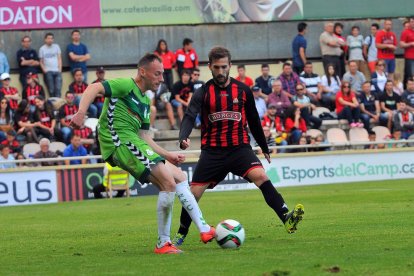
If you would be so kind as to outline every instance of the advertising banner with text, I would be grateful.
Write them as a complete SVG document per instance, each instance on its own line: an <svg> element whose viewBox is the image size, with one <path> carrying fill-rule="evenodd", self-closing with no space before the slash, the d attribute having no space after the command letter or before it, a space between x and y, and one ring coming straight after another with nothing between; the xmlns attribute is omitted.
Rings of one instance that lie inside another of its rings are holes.
<svg viewBox="0 0 414 276"><path fill-rule="evenodd" d="M58 199L56 180L56 171L51 171L19 172L13 173L1 173L0 184L0 206L25 205L51 203L56 203Z"/></svg>
<svg viewBox="0 0 414 276"><path fill-rule="evenodd" d="M2 0L0 7L0 30L35 29L69 28L92 27L101 27L100 12L100 0L90 0L86 1L78 0L56 0L52 1L48 0Z"/></svg>

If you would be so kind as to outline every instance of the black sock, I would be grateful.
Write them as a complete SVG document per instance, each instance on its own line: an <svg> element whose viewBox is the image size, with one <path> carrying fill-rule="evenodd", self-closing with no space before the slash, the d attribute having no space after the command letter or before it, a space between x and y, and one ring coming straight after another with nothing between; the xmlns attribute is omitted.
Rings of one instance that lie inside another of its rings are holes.
<svg viewBox="0 0 414 276"><path fill-rule="evenodd" d="M282 222L285 222L285 214L289 211L282 196L277 191L272 184L270 180L268 180L265 182L259 187L262 192L263 195L266 202L276 213Z"/></svg>
<svg viewBox="0 0 414 276"><path fill-rule="evenodd" d="M192 220L190 216L187 211L183 208L182 209L180 217L180 227L178 231L178 233L182 234L183 235L187 235L189 230L189 228L191 224Z"/></svg>

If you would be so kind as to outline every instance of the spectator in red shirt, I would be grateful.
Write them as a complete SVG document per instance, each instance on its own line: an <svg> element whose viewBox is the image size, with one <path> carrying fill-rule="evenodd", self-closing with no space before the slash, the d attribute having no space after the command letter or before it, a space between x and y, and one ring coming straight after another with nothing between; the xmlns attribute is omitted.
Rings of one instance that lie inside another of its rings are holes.
<svg viewBox="0 0 414 276"><path fill-rule="evenodd" d="M17 109L18 103L21 99L19 94L17 88L13 87L10 86L10 77L9 73L5 73L1 74L0 79L2 83L2 87L0 89L0 99L2 98L6 98L9 102L10 108L14 111Z"/></svg>
<svg viewBox="0 0 414 276"><path fill-rule="evenodd" d="M38 96L46 97L45 96L44 88L39 84L39 82L37 74L28 73L26 80L27 85L24 88L22 94L22 99L26 99L29 103L31 107L31 112L35 112L34 111L36 107L35 102L35 98Z"/></svg>
<svg viewBox="0 0 414 276"><path fill-rule="evenodd" d="M182 71L186 69L192 71L193 69L198 67L198 57L196 52L193 48L193 42L190 38L185 38L183 41L183 48L177 49L175 54L178 74L181 79L182 73Z"/></svg>
<svg viewBox="0 0 414 276"><path fill-rule="evenodd" d="M246 76L246 72L245 65L238 65L237 67L238 75L235 79L241 82L242 82L251 88L253 87L254 83L251 77Z"/></svg>
<svg viewBox="0 0 414 276"><path fill-rule="evenodd" d="M384 29L377 32L375 42L378 49L377 53L378 59L384 59L386 64L386 70L385 70L388 74L388 79L393 79L393 74L395 71L396 64L395 61L395 55L394 53L397 48L397 38L394 32L391 31L392 27L392 20L387 18L384 22Z"/></svg>
<svg viewBox="0 0 414 276"><path fill-rule="evenodd" d="M346 38L342 36L343 30L344 25L341 23L338 22L334 24L334 33L338 38L341 42L340 44L342 45L341 47L342 53L340 56L340 64L338 72L338 75L340 76L341 80L346 71L345 65L346 63L346 55L348 50L348 46L346 44Z"/></svg>
<svg viewBox="0 0 414 276"><path fill-rule="evenodd" d="M296 106L292 106L287 109L285 116L286 114L285 123L285 130L289 135L290 133L289 139L290 143L288 144L298 145L299 141L303 134L305 134L307 130L307 128L305 120L301 117L301 113L300 108L294 107Z"/></svg>
<svg viewBox="0 0 414 276"><path fill-rule="evenodd" d="M363 127L363 124L359 122L360 114L360 109L359 104L354 92L351 90L351 86L349 82L343 81L341 86L341 90L336 94L336 112L338 116L338 119L344 119L348 120L351 128L358 127Z"/></svg>
<svg viewBox="0 0 414 276"><path fill-rule="evenodd" d="M69 91L67 91L65 96L66 102L65 104L60 107L59 112L60 128L60 132L62 136L61 138L62 140L65 144L69 144L73 131L72 127L70 126L70 122L74 114L78 111L78 107L74 104L75 96L73 92Z"/></svg>
<svg viewBox="0 0 414 276"><path fill-rule="evenodd" d="M404 57L405 61L404 72L404 79L403 83L406 84L408 79L414 75L414 17L410 17L409 22L409 26L408 28L403 30L401 34L400 41L400 45L404 50Z"/></svg>
<svg viewBox="0 0 414 276"><path fill-rule="evenodd" d="M174 83L172 69L175 67L176 63L176 57L174 53L168 49L168 47L167 43L164 39L160 39L154 52L157 55L162 59L162 61L164 69L163 78L164 78L164 82L167 86L170 92L171 91Z"/></svg>
<svg viewBox="0 0 414 276"><path fill-rule="evenodd" d="M277 134L282 134L283 128L282 121L279 115L278 117L276 113L277 107L273 104L269 104L269 106L265 115L263 117L262 124L263 128L264 126L269 127L271 132Z"/></svg>
<svg viewBox="0 0 414 276"><path fill-rule="evenodd" d="M15 129L17 130L18 140L22 141L26 140L28 142L32 142L37 140L35 136L35 132L34 131L35 125L32 121L32 115L30 111L30 106L27 101L28 100L23 99L19 104L15 114Z"/></svg>
<svg viewBox="0 0 414 276"><path fill-rule="evenodd" d="M7 132L7 136L6 140L2 141L1 144L9 146L10 152L12 154L15 156L19 153L21 152L21 148L20 144L16 139L16 133L14 130L10 130Z"/></svg>
<svg viewBox="0 0 414 276"><path fill-rule="evenodd" d="M34 120L36 127L35 131L38 138L43 138L54 139L56 130L55 129L56 125L56 121L55 119L52 105L48 102L41 96L37 96L35 100L36 108L34 115Z"/></svg>

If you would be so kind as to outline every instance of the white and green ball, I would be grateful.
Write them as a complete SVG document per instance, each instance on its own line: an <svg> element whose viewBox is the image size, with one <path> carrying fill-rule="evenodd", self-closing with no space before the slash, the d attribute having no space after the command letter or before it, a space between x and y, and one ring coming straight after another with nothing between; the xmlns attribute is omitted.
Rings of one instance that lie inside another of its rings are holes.
<svg viewBox="0 0 414 276"><path fill-rule="evenodd" d="M215 238L220 247L225 248L236 248L240 247L243 243L245 238L245 231L242 225L237 221L231 219L227 219L219 223L216 228L216 233Z"/></svg>

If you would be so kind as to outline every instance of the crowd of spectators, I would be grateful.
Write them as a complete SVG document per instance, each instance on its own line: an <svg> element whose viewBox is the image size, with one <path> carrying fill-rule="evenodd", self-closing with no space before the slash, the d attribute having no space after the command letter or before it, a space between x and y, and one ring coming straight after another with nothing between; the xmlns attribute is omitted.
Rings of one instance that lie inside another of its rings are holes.
<svg viewBox="0 0 414 276"><path fill-rule="evenodd" d="M306 137L309 128L319 129L322 123L321 118L314 116L313 111L318 107L329 108L331 116L348 120L350 128L363 127L370 133L373 124L385 125L396 139L406 139L413 133L414 89L414 18L409 18L398 40L392 29L392 20L385 19L382 30L377 23L372 24L369 34L361 35L359 26L352 26L349 34L345 34L342 23L327 22L319 38L324 74L320 76L314 72L312 62L308 60L306 53L307 43L307 23L298 23L298 33L292 40L292 62L284 62L281 75L271 75L269 64L262 64L260 74L255 78L246 75L246 65L238 64L235 79L244 83L252 89L255 101L269 145L295 145L323 140L323 137ZM24 36L21 40L21 47L16 54L19 67L19 79L23 88L21 92L17 90L11 81L7 56L0 51L0 142L2 146L2 159L17 158L21 152L22 144L43 141L42 150L47 141L60 141L68 145L67 151L74 155L88 153L92 151L95 131L85 126L80 130L73 130L69 124L72 117L77 111L80 98L87 86L87 62L91 57L86 45L81 42L81 32L75 29L71 34L72 42L67 46L64 55L69 61L73 82L66 88L62 87L62 48L55 42L53 33L49 32L44 35L44 45L37 51L31 47L31 36ZM181 120L195 90L201 86L198 56L191 39L185 37L181 47L174 52L169 49L166 40L160 38L153 51L162 58L164 69L164 82L155 93L147 92L152 101L151 130L156 131L154 122L157 109L165 110L172 130L177 130L179 125L174 114ZM99 118L105 98L98 96L88 110L88 118ZM396 72L395 51L400 46L404 51L404 77ZM96 71L96 82L105 82L105 68L99 67ZM53 97L61 98L63 88L65 104L55 107ZM38 81L42 73L46 89ZM200 127L200 118L196 119L195 127ZM174 81L173 69L180 78Z"/></svg>

